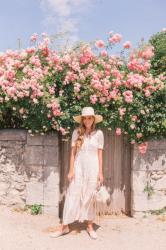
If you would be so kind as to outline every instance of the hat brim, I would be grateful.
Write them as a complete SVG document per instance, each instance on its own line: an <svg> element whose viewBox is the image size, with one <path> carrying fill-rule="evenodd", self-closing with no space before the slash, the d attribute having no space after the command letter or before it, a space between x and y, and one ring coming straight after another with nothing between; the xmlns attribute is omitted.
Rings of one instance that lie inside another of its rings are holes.
<svg viewBox="0 0 166 250"><path fill-rule="evenodd" d="M103 117L100 115L94 115L95 119L95 123L99 123L99 122L103 121ZM78 123L82 122L81 121L81 117L83 116L79 115L77 116L73 116L73 119Z"/></svg>

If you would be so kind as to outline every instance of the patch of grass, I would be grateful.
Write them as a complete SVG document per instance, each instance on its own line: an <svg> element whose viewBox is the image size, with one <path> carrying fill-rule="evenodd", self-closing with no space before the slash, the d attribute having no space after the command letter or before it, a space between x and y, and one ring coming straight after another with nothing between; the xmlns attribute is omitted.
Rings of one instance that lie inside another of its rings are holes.
<svg viewBox="0 0 166 250"><path fill-rule="evenodd" d="M32 215L41 214L42 212L42 205L40 204L33 204L31 207L31 213Z"/></svg>
<svg viewBox="0 0 166 250"><path fill-rule="evenodd" d="M40 204L34 204L32 205L25 205L24 210L25 211L29 211L30 209L30 213L33 215L41 214L42 212L42 206L44 205Z"/></svg>
<svg viewBox="0 0 166 250"><path fill-rule="evenodd" d="M151 210L149 211L151 214L158 215L164 214L166 211L166 207L161 208L163 209Z"/></svg>
<svg viewBox="0 0 166 250"><path fill-rule="evenodd" d="M148 198L152 198L150 197L155 193L154 190L153 186L151 186L148 182L144 189L144 190L142 191L147 192Z"/></svg>

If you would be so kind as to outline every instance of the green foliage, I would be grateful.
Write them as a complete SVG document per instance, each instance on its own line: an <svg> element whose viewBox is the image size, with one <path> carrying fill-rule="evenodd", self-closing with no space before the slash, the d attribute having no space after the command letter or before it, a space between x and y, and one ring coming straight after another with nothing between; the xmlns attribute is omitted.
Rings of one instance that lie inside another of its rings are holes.
<svg viewBox="0 0 166 250"><path fill-rule="evenodd" d="M163 207L163 208L155 210L150 210L149 212L152 214L156 215L165 214L166 212L166 207Z"/></svg>
<svg viewBox="0 0 166 250"><path fill-rule="evenodd" d="M0 129L7 128L26 128L31 135L38 133L43 134L52 130L61 131L65 137L70 138L70 133L77 124L73 121L73 116L80 114L83 107L88 106L92 106L97 114L101 114L104 118L102 123L97 124L97 127L104 128L108 128L114 130L118 129L121 133L126 135L131 143L141 143L150 139L154 139L161 138L166 136L166 88L164 77L155 77L149 72L150 66L150 60L153 55L152 46L144 46L135 51L131 52L127 58L122 54L122 58L108 55L103 57L99 52L98 56L92 52L90 48L78 47L68 52L57 53L49 49L48 45L44 44L37 49L31 48L21 52L8 51L8 53L0 56ZM160 58L165 58L165 33L160 33L152 38L151 42L155 49L155 55L152 61L152 66L151 70L155 76L164 71L164 63L159 66ZM126 94L132 96L128 102L125 98Z"/></svg>
<svg viewBox="0 0 166 250"><path fill-rule="evenodd" d="M42 204L38 204L28 205L26 204L24 207L24 211L31 211L29 212L33 215L41 214L42 212L42 207L43 205Z"/></svg>
<svg viewBox="0 0 166 250"><path fill-rule="evenodd" d="M33 204L31 207L31 214L34 215L41 214L42 212L42 205L40 204Z"/></svg>
<svg viewBox="0 0 166 250"><path fill-rule="evenodd" d="M164 73L162 74L166 75L166 32L162 31L164 32L159 32L151 37L149 41L154 48L154 52L155 54L151 62L152 66L151 68L153 75L157 76L158 75Z"/></svg>
<svg viewBox="0 0 166 250"><path fill-rule="evenodd" d="M147 193L149 199L150 198L152 198L150 197L154 194L154 190L153 186L150 185L148 181L143 191Z"/></svg>

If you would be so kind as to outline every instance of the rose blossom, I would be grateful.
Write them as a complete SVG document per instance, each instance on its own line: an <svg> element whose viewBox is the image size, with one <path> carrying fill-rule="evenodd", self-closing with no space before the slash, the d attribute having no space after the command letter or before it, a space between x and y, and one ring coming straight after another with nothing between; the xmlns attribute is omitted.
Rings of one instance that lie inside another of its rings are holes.
<svg viewBox="0 0 166 250"><path fill-rule="evenodd" d="M122 116L125 114L126 110L126 108L120 108L118 109L121 117Z"/></svg>
<svg viewBox="0 0 166 250"><path fill-rule="evenodd" d="M136 121L137 120L137 116L135 115L133 115L131 119L132 121Z"/></svg>
<svg viewBox="0 0 166 250"><path fill-rule="evenodd" d="M102 50L104 51L101 51L101 56L106 57L108 54L106 50Z"/></svg>
<svg viewBox="0 0 166 250"><path fill-rule="evenodd" d="M102 48L105 46L104 41L100 40L99 40L97 41L96 41L95 45L97 46L95 47Z"/></svg>
<svg viewBox="0 0 166 250"><path fill-rule="evenodd" d="M117 33L117 34L112 35L112 36L113 37L109 38L109 42L112 43L117 43L121 41L122 37L121 35Z"/></svg>
<svg viewBox="0 0 166 250"><path fill-rule="evenodd" d="M135 127L135 124L131 124L130 127L132 130L135 129L136 125Z"/></svg>
<svg viewBox="0 0 166 250"><path fill-rule="evenodd" d="M126 41L123 45L124 48L127 49L131 48L131 46L132 46L130 41Z"/></svg>
<svg viewBox="0 0 166 250"><path fill-rule="evenodd" d="M142 143L138 146L139 150L140 153L145 154L147 150L148 142L143 142L145 143Z"/></svg>
<svg viewBox="0 0 166 250"><path fill-rule="evenodd" d="M131 103L133 100L133 96L132 91L128 90L124 92L123 95L125 99L125 100L127 103Z"/></svg>
<svg viewBox="0 0 166 250"><path fill-rule="evenodd" d="M97 96L95 95L91 95L90 98L92 104L95 104L97 101Z"/></svg>
<svg viewBox="0 0 166 250"><path fill-rule="evenodd" d="M121 135L121 128L116 128L116 135Z"/></svg>
<svg viewBox="0 0 166 250"><path fill-rule="evenodd" d="M35 42L37 40L38 36L37 32L36 34L35 32L30 38L31 43L32 42Z"/></svg>
<svg viewBox="0 0 166 250"><path fill-rule="evenodd" d="M141 133L137 133L136 136L138 139L142 137L144 135Z"/></svg>

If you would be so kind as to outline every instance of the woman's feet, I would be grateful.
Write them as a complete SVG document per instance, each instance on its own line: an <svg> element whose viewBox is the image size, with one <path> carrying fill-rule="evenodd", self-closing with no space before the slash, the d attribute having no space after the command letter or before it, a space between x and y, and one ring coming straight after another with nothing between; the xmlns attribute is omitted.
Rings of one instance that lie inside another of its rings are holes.
<svg viewBox="0 0 166 250"><path fill-rule="evenodd" d="M87 231L89 235L92 239L97 239L97 235L95 231L94 230L90 230L90 232L87 228Z"/></svg>
<svg viewBox="0 0 166 250"><path fill-rule="evenodd" d="M51 236L49 237L54 237L55 238L66 234L70 232L68 225L63 226L65 225L61 225L61 227L57 230L49 235Z"/></svg>
<svg viewBox="0 0 166 250"><path fill-rule="evenodd" d="M89 235L92 239L97 239L97 234L94 230L92 224L88 224L87 229L86 229Z"/></svg>
<svg viewBox="0 0 166 250"><path fill-rule="evenodd" d="M71 231L70 230L68 225L61 225L60 228L59 228L54 232L53 232L48 236L55 238L56 238L63 235L67 234ZM86 230L89 235L92 239L97 239L97 235L93 228L92 224L88 224L87 228Z"/></svg>

